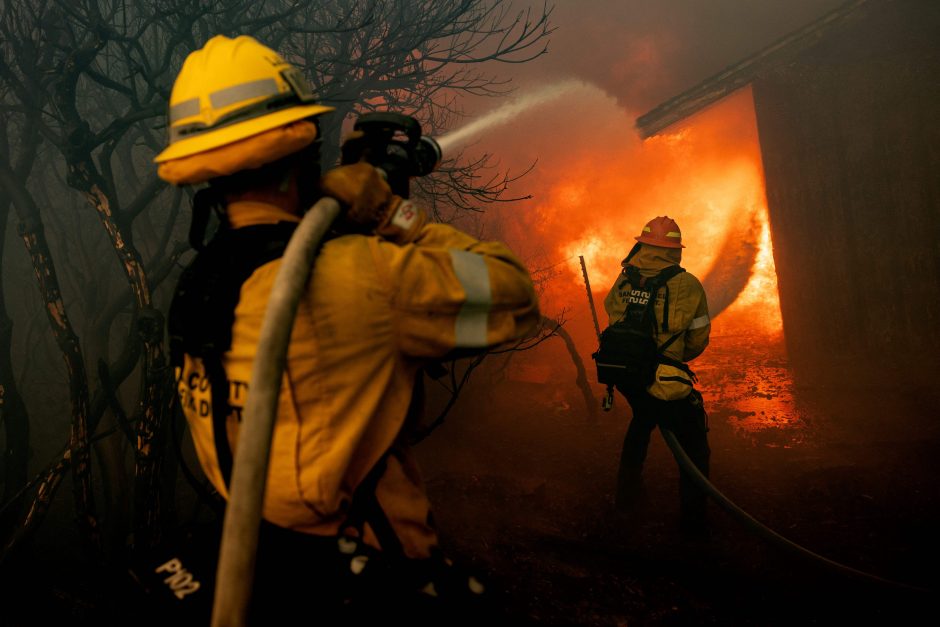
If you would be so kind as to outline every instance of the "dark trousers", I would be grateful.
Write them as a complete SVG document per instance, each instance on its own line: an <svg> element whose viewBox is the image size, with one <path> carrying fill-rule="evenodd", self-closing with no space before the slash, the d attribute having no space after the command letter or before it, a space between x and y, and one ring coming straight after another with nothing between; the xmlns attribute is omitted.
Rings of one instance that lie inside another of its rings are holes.
<svg viewBox="0 0 940 627"><path fill-rule="evenodd" d="M262 520L248 625L252 626L315 625L339 626L406 624L411 627L501 624L493 595L482 589L479 576L437 554L427 559L396 558L348 538L342 543L334 536L317 536L288 530ZM131 571L146 596L127 600L128 612L143 612L134 623L146 627L181 627L210 625L218 554L221 538L221 523L201 526L150 555L142 555Z"/></svg>
<svg viewBox="0 0 940 627"><path fill-rule="evenodd" d="M643 388L635 389L619 385L617 389L626 397L634 413L624 440L619 467L616 500L617 508L627 508L636 501L642 491L642 470L646 457L652 431L658 424L671 430L685 451L699 470L707 477L709 473L710 450L707 440L707 419L701 395L694 390L687 398L675 401L664 401L651 396ZM706 495L692 481L685 471L680 467L680 501L681 521L683 528L691 530L702 527L705 521Z"/></svg>

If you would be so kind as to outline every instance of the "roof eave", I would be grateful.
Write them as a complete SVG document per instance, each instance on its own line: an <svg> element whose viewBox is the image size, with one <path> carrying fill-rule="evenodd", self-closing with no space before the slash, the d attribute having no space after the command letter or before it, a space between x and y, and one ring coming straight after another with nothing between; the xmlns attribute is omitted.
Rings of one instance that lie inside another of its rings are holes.
<svg viewBox="0 0 940 627"><path fill-rule="evenodd" d="M870 0L850 0L812 23L784 37L758 52L732 65L688 90L662 103L636 119L636 127L641 137L645 139L694 114L735 91L749 84L761 74L791 59L800 52L814 45L847 17Z"/></svg>

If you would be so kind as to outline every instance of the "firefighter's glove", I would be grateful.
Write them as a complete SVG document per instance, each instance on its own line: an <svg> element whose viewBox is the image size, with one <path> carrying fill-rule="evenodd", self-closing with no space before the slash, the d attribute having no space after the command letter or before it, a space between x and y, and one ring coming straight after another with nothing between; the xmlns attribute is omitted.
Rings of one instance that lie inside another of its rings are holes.
<svg viewBox="0 0 940 627"><path fill-rule="evenodd" d="M401 245L415 240L427 220L423 211L411 202L393 194L377 169L365 162L341 166L329 171L321 177L320 186L323 194L337 199L347 211L340 230L345 232L364 233L374 233L393 243Z"/></svg>
<svg viewBox="0 0 940 627"><path fill-rule="evenodd" d="M389 186L375 167L365 162L340 166L325 173L320 180L320 187L323 194L334 198L339 201L345 210L345 219L353 229L362 232L371 232L385 221L394 197Z"/></svg>

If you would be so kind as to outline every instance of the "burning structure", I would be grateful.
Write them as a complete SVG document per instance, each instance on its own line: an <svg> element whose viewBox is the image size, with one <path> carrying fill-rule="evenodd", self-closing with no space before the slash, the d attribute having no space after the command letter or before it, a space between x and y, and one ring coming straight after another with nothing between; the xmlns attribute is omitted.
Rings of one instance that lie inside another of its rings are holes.
<svg viewBox="0 0 940 627"><path fill-rule="evenodd" d="M868 372L882 378L888 370L932 372L940 361L940 257L936 248L940 238L938 134L940 130L940 52L935 45L940 28L940 4L915 0L853 0L815 22L669 100L636 119L642 136L650 137L748 85L752 90L764 173L782 317L789 356L797 378L844 383Z"/></svg>

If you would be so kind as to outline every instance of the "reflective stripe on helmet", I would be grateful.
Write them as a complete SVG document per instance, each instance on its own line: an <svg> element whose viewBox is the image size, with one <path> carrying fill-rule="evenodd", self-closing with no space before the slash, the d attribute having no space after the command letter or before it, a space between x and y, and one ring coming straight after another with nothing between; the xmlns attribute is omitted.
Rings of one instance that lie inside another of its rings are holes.
<svg viewBox="0 0 940 627"><path fill-rule="evenodd" d="M466 295L466 299L457 317L455 324L455 345L459 347L486 347L489 313L492 303L492 296L488 269L485 260L481 255L461 250L450 250L450 255L455 273Z"/></svg>
<svg viewBox="0 0 940 627"><path fill-rule="evenodd" d="M241 102L261 98L267 98L223 116L212 125L206 125L200 122L174 127L177 122L200 113L200 103L198 98L189 99L172 106L169 112L170 127L169 132L171 142L186 137L196 135L234 123L262 116L272 112L301 104L315 102L316 98L298 69L293 68L280 74L290 88L288 92L281 92L277 81L273 78L266 78L234 85L208 94L211 106L216 109L223 109Z"/></svg>
<svg viewBox="0 0 940 627"><path fill-rule="evenodd" d="M679 238L681 239L681 233L677 231L671 231L666 234L666 237L670 237Z"/></svg>
<svg viewBox="0 0 940 627"><path fill-rule="evenodd" d="M693 319L689 327L690 331L691 330L699 328L706 326L710 324L710 319L707 314Z"/></svg>
<svg viewBox="0 0 940 627"><path fill-rule="evenodd" d="M283 95L277 95L249 106L238 109L224 116L211 126L198 122L190 124L170 127L169 132L171 143L180 139L212 131L233 124L264 116L279 110L291 108L302 104L297 96L290 92Z"/></svg>
<svg viewBox="0 0 940 627"><path fill-rule="evenodd" d="M235 85L209 94L210 102L214 108L222 108L254 98L276 96L280 93L277 81L273 78L266 78Z"/></svg>
<svg viewBox="0 0 940 627"><path fill-rule="evenodd" d="M179 120L199 114L200 110L199 98L192 98L171 106L169 112L169 119L171 125Z"/></svg>

